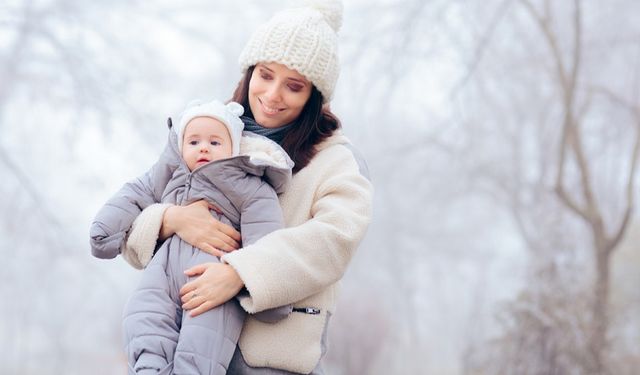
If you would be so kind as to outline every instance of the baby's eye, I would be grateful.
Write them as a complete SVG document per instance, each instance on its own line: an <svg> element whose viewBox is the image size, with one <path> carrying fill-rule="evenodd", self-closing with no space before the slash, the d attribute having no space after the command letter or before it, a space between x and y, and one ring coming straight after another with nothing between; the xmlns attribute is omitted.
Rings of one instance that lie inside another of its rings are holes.
<svg viewBox="0 0 640 375"><path fill-rule="evenodd" d="M212 146L220 146L221 144L220 142L216 141L212 141L210 142Z"/></svg>
<svg viewBox="0 0 640 375"><path fill-rule="evenodd" d="M189 144L193 146L196 146L198 143L199 142L195 140L191 140L190 142L189 140Z"/></svg>

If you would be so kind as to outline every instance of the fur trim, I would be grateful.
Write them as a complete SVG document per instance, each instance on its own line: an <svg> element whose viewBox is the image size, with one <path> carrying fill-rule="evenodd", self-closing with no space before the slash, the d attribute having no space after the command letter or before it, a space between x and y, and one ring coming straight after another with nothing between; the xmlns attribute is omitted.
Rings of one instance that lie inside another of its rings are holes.
<svg viewBox="0 0 640 375"><path fill-rule="evenodd" d="M147 266L153 256L161 227L165 210L173 205L169 204L155 204L148 207L137 217L132 226L121 253L125 260L135 268L141 269Z"/></svg>
<svg viewBox="0 0 640 375"><path fill-rule="evenodd" d="M251 163L257 166L270 166L282 169L291 169L294 163L291 160L285 151L279 145L265 137L251 133L244 132L240 144L240 154L243 155L249 156Z"/></svg>

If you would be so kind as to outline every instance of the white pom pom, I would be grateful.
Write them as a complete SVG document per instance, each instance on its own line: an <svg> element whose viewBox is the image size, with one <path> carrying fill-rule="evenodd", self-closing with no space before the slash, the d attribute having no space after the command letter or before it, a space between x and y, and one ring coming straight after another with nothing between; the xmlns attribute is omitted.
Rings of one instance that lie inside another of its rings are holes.
<svg viewBox="0 0 640 375"><path fill-rule="evenodd" d="M226 106L227 110L233 114L238 117L242 115L244 111L244 107L238 103L236 102L229 102Z"/></svg>
<svg viewBox="0 0 640 375"><path fill-rule="evenodd" d="M343 10L343 5L341 0L305 0L304 2L307 7L312 8L318 11L323 15L325 20L336 33L338 32L342 24Z"/></svg>

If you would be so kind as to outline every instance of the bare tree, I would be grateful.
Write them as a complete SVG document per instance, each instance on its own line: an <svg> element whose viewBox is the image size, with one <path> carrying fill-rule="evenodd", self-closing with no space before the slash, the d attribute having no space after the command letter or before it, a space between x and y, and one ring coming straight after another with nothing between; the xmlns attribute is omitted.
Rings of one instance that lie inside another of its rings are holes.
<svg viewBox="0 0 640 375"><path fill-rule="evenodd" d="M589 339L591 352L593 356L593 373L603 373L606 367L605 362L608 320L607 312L610 288L610 263L611 255L620 242L628 226L634 202L634 183L637 167L638 153L640 146L640 123L637 108L632 108L636 117L636 130L633 145L628 156L629 168L622 181L626 191L626 203L621 213L621 219L607 220L601 209L602 202L598 201L594 193L594 186L597 182L593 176L584 145L584 116L589 107L588 99L580 108L577 100L581 67L583 42L582 1L574 0L572 57L566 62L558 44L558 36L554 34L549 22L549 5L543 12L539 11L527 0L522 1L537 23L551 52L554 63L557 81L562 97L562 106L564 114L561 125L562 133L557 164L557 175L555 183L555 190L563 204L575 214L585 221L590 229L592 240L593 257L595 261L596 275L592 306L592 319ZM578 186L580 191L570 194L565 186L569 173L567 168L571 156L580 175Z"/></svg>
<svg viewBox="0 0 640 375"><path fill-rule="evenodd" d="M637 178L637 162L640 143L640 128L637 117L638 88L637 56L619 53L634 43L625 41L625 35L633 35L634 28L619 30L605 42L613 44L607 51L618 56L617 62L635 67L632 79L621 84L618 77L623 73L605 69L606 61L596 58L602 41L593 38L595 27L593 15L598 11L599 4L577 0L569 4L523 0L512 6L500 30L513 33L527 49L523 50L512 44L513 40L490 40L485 37L479 39L484 52L474 54L473 73L464 77L465 86L471 82L483 92L482 96L473 96L483 105L488 105L496 124L494 136L503 136L512 147L511 153L505 153L505 168L474 163L476 180L490 182L485 185L498 202L502 201L512 214L523 239L537 260L536 286L532 286L515 301L510 311L516 324L507 329L502 348L517 344L529 350L518 353L512 352L513 360L505 359L506 368L492 367L494 373L570 373L575 371L600 374L609 372L607 339L611 257L628 228L634 205L634 183ZM574 262L573 271L592 276L591 293L568 289L563 285L571 269L558 262L563 249L570 249L572 256L591 260L583 266ZM578 306L590 306L583 310L565 304L559 296L569 297ZM509 44L507 52L493 56L500 43ZM498 64L498 75L482 76L491 71L488 64ZM602 120L607 117L623 121L613 126ZM528 306L526 311L548 311L541 315L522 312L522 305ZM482 112L473 112L476 120L483 119ZM529 79L517 74L523 69L529 74ZM530 365L525 372L517 363ZM563 332L564 337L553 337L556 331ZM541 362L551 366L541 371ZM585 25L585 11L589 16L589 23ZM572 326L561 322L581 322ZM486 28L493 34L495 25ZM593 269L579 270L593 264ZM602 167L606 162L609 172Z"/></svg>

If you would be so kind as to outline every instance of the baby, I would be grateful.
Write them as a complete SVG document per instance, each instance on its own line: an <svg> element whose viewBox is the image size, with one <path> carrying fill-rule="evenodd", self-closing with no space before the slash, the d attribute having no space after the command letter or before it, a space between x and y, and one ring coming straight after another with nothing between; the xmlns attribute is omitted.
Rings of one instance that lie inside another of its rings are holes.
<svg viewBox="0 0 640 375"><path fill-rule="evenodd" d="M204 199L216 208L210 212L219 220L240 230L243 244L248 245L265 235L284 226L277 194L283 192L291 177L292 161L280 146L265 137L242 131L244 126L239 116L243 113L243 106L233 102L226 104L213 101L189 106L184 112L178 126L172 127L167 145L159 160L146 174L127 184L99 211L91 227L92 255L102 258L114 258L120 251L126 238L122 235L142 209L156 202L184 205ZM184 270L205 262L219 262L218 258L193 247L174 234L161 244L155 254L142 254L147 257L153 257L144 271L140 284L125 307L124 318L125 345L131 374L164 374L179 373L224 374L231 359L243 324L245 313L235 299L193 318L182 310L179 290L190 279L184 275ZM257 318L267 322L273 322L285 317L292 311L291 305L255 314ZM130 263L145 264L145 259L129 259ZM156 241L157 234L149 234L149 241Z"/></svg>

